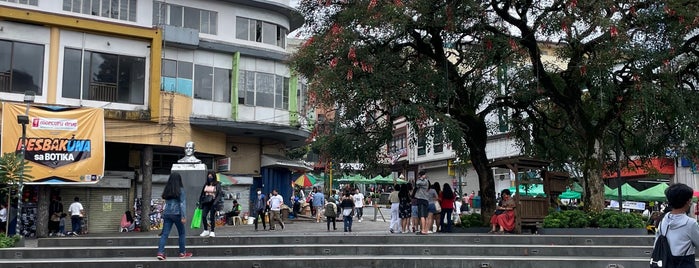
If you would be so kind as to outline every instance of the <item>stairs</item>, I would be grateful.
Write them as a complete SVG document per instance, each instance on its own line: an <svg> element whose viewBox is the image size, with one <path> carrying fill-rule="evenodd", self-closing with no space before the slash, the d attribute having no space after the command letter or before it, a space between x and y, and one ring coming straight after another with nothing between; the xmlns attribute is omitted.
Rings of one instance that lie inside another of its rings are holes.
<svg viewBox="0 0 699 268"><path fill-rule="evenodd" d="M59 267L134 267L138 268L153 267L251 267L255 268L272 267L493 267L607 267L612 268L647 267L654 237L648 235L634 236L509 235L469 234L437 234L425 236L410 234L353 234L321 231L312 233L268 232L208 238L187 237L187 249L195 255L189 259L177 259L177 239L170 236L166 249L167 261L159 261L155 258L158 240L155 234L140 234L128 236L49 238L37 240L37 247L0 249L0 261L2 268Z"/></svg>

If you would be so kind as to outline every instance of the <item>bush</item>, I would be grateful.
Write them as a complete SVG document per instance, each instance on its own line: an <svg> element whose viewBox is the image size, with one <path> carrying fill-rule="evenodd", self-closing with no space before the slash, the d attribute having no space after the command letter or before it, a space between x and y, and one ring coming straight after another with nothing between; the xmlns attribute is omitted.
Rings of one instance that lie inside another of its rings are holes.
<svg viewBox="0 0 699 268"><path fill-rule="evenodd" d="M644 222L640 214L634 213L624 213L611 210L607 210L600 212L593 212L589 214L580 210L566 210L568 211L554 212L545 217L543 225L544 228L584 228L588 227L603 228L644 228Z"/></svg>
<svg viewBox="0 0 699 268"><path fill-rule="evenodd" d="M19 235L16 235L9 237L3 235L1 236L0 237L0 248L7 248L14 247L16 244L21 238Z"/></svg>
<svg viewBox="0 0 699 268"><path fill-rule="evenodd" d="M461 227L465 228L474 227L486 227L487 225L483 222L481 214L475 213L471 213L473 214L463 214L459 217L461 217Z"/></svg>

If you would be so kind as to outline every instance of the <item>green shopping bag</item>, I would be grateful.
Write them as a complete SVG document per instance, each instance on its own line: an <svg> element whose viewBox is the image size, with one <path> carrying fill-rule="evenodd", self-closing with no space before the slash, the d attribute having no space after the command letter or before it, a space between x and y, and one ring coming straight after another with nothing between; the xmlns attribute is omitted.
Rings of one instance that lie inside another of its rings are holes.
<svg viewBox="0 0 699 268"><path fill-rule="evenodd" d="M193 217L191 220L191 226L189 226L193 229L196 229L201 228L202 218L202 210L198 207L196 207L194 213Z"/></svg>

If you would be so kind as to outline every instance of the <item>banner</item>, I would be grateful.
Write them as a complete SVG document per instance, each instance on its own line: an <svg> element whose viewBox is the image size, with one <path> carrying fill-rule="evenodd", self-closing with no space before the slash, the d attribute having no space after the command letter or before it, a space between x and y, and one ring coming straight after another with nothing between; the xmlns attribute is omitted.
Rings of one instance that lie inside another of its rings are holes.
<svg viewBox="0 0 699 268"><path fill-rule="evenodd" d="M31 181L38 182L48 181L53 182L95 182L103 176L104 168L104 110L95 108L78 108L47 106L32 106L29 110L29 122L26 126L26 149L25 158L31 167ZM24 115L26 111L26 105L4 102L2 113L2 141L0 151L4 153L20 153L22 141L22 125L17 123L17 115Z"/></svg>

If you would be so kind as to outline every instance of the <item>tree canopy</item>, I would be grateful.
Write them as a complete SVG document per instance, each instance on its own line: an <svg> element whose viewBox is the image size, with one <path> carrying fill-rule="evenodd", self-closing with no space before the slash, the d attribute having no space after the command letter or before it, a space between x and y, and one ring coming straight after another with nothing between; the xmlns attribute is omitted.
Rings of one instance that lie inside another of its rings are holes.
<svg viewBox="0 0 699 268"><path fill-rule="evenodd" d="M697 116L692 117L696 94L696 58L697 6L689 1L563 1L477 1L445 0L439 1L307 0L300 2L299 10L305 15L306 23L303 34L309 37L292 59L292 66L307 79L315 102L335 109L333 134L318 136L324 148L334 159L379 163L382 155L376 153L393 138L393 120L405 118L417 132L418 139L422 135L442 137L462 159L469 159L479 177L484 213L494 208L494 182L485 149L488 135L494 133L497 113L508 115L525 153L540 154L557 161L578 164L586 182L585 203L592 209L600 209L604 201L601 177L608 152L613 151L615 142L630 153L648 155L681 141L685 148L693 148ZM435 129L444 129L444 135L432 135Z"/></svg>

